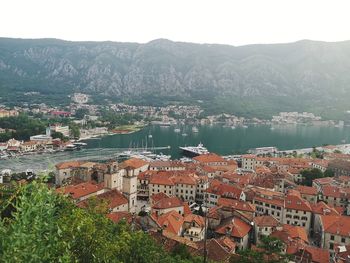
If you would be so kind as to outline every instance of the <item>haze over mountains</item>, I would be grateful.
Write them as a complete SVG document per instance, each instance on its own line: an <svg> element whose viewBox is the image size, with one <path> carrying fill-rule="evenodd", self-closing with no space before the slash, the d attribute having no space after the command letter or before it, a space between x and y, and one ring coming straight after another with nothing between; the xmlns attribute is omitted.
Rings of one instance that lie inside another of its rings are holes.
<svg viewBox="0 0 350 263"><path fill-rule="evenodd" d="M154 103L174 101L195 102L200 100L212 110L226 110L241 114L258 114L262 112L268 114L285 110L307 110L328 116L330 113L339 115L348 109L347 103L350 98L350 41L329 43L304 40L294 43L239 46L183 43L160 39L144 44L108 42L74 42L52 39L42 39L32 40L0 38L0 91L3 96L13 92L38 91L49 96L64 96L78 91L86 93L103 95L109 98L144 103Z"/></svg>

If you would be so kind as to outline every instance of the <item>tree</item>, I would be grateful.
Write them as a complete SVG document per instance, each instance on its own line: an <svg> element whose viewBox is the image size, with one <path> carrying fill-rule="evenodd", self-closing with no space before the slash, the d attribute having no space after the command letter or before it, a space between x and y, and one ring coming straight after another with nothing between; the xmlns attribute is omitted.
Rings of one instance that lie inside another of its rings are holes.
<svg viewBox="0 0 350 263"><path fill-rule="evenodd" d="M18 185L10 192L0 195L0 203L6 206L0 205L0 213L11 204L13 213L1 213L0 222L0 262L105 262L128 263L150 263L154 262L165 263L187 263L200 262L198 258L189 258L187 253L174 252L172 256L164 251L162 247L158 246L149 236L141 231L131 231L130 226L123 222L116 224L105 216L106 210L102 208L106 205L95 200L88 202L88 209L81 209L66 197L57 194L41 181L35 181L22 185Z"/></svg>
<svg viewBox="0 0 350 263"><path fill-rule="evenodd" d="M87 109L79 108L81 109L77 109L75 112L75 118L79 119L83 119L85 116L85 115L89 114L89 110Z"/></svg>
<svg viewBox="0 0 350 263"><path fill-rule="evenodd" d="M334 177L334 171L329 169L326 169L325 173L324 171L324 177Z"/></svg>
<svg viewBox="0 0 350 263"><path fill-rule="evenodd" d="M72 122L72 123L69 124L69 127L71 135L74 138L79 138L80 136L80 130L78 125Z"/></svg>
<svg viewBox="0 0 350 263"><path fill-rule="evenodd" d="M62 141L66 140L66 137L60 132L55 132L55 131L51 133L52 138L54 139L58 138L62 140Z"/></svg>
<svg viewBox="0 0 350 263"><path fill-rule="evenodd" d="M320 178L324 177L324 175L321 170L320 170L316 168L312 168L314 169L309 169L301 171L302 179L302 185L311 186L314 179Z"/></svg>
<svg viewBox="0 0 350 263"><path fill-rule="evenodd" d="M280 240L274 237L267 236L262 238L260 244L256 248L252 249L248 249L242 250L238 252L239 258L237 261L236 257L232 257L229 262L246 263L283 263L289 261L290 256L284 253L284 243Z"/></svg>

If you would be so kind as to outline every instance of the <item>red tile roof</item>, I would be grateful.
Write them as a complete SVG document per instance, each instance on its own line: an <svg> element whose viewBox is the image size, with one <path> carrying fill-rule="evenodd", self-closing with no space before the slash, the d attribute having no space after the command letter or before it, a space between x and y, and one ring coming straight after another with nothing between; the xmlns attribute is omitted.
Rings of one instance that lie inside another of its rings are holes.
<svg viewBox="0 0 350 263"><path fill-rule="evenodd" d="M159 201L153 205L153 209L165 209L179 207L183 206L183 202L177 197L171 197L167 198L164 198Z"/></svg>
<svg viewBox="0 0 350 263"><path fill-rule="evenodd" d="M341 194L342 195L339 187L335 186L328 185L324 185L321 190L324 197L325 196L339 198L341 198Z"/></svg>
<svg viewBox="0 0 350 263"><path fill-rule="evenodd" d="M149 198L151 199L153 204L154 204L165 198L169 198L169 196L162 192L154 194Z"/></svg>
<svg viewBox="0 0 350 263"><path fill-rule="evenodd" d="M256 209L254 205L248 202L241 201L227 198L219 197L217 205L220 206L230 208L234 210L238 210L248 212L254 213Z"/></svg>
<svg viewBox="0 0 350 263"><path fill-rule="evenodd" d="M105 215L114 222L117 223L121 221L121 220L125 220L126 222L130 224L132 221L132 214L128 213L130 212L125 212L122 211L118 212L113 212L109 214Z"/></svg>
<svg viewBox="0 0 350 263"><path fill-rule="evenodd" d="M278 238L283 241L283 242L288 243L292 240L294 240L308 244L309 242L305 228L298 226L293 226L285 224L284 224L282 230L277 230L272 233L271 236Z"/></svg>
<svg viewBox="0 0 350 263"><path fill-rule="evenodd" d="M104 187L104 183L102 183L98 184L92 181L88 182L84 182L76 185L70 185L56 189L57 194L58 193L70 195L73 199L78 199L85 196L95 193L103 189Z"/></svg>
<svg viewBox="0 0 350 263"><path fill-rule="evenodd" d="M280 225L279 221L275 218L271 216L267 215L263 216L259 216L255 217L253 221L254 221L255 225L259 226L260 227L276 227Z"/></svg>
<svg viewBox="0 0 350 263"><path fill-rule="evenodd" d="M305 251L311 255L312 262L315 263L329 263L330 261L330 254L328 250L312 246L306 246L304 249Z"/></svg>
<svg viewBox="0 0 350 263"><path fill-rule="evenodd" d="M287 194L285 200L285 208L290 209L299 210L303 211L310 212L312 211L311 207L308 201L294 194Z"/></svg>
<svg viewBox="0 0 350 263"><path fill-rule="evenodd" d="M191 214L184 216L184 222L186 222L190 223L194 222L200 226L200 227L204 227L205 224L204 219L202 216Z"/></svg>
<svg viewBox="0 0 350 263"><path fill-rule="evenodd" d="M242 190L234 186L228 185L229 184L224 184L220 182L220 184L211 184L211 185L206 191L206 192L217 195L227 197L236 198L234 199L239 199L242 193Z"/></svg>
<svg viewBox="0 0 350 263"><path fill-rule="evenodd" d="M195 185L196 185L196 181L194 177L190 176L175 176L174 175L173 180L176 184L178 184Z"/></svg>
<svg viewBox="0 0 350 263"><path fill-rule="evenodd" d="M62 162L55 165L58 170L63 169L74 168L78 168L85 162L77 161L69 161L67 162Z"/></svg>
<svg viewBox="0 0 350 263"><path fill-rule="evenodd" d="M222 246L220 241L215 239L211 239L209 240L208 240L206 245L208 258L209 259L214 262L229 262L231 255L227 250L226 247ZM195 252L196 257L197 256L202 256L204 252L204 242L200 242L200 249Z"/></svg>
<svg viewBox="0 0 350 263"><path fill-rule="evenodd" d="M184 216L186 216L192 213L188 203L187 202L183 202L184 210Z"/></svg>
<svg viewBox="0 0 350 263"><path fill-rule="evenodd" d="M350 232L350 217L346 216L325 215L320 216L323 227L324 232L334 234L334 235L349 236Z"/></svg>
<svg viewBox="0 0 350 263"><path fill-rule="evenodd" d="M234 251L236 247L236 243L229 238L229 237L224 236L215 240L221 245L221 246L225 248L227 252L229 252Z"/></svg>
<svg viewBox="0 0 350 263"><path fill-rule="evenodd" d="M209 163L222 162L227 163L227 161L222 157L214 153L210 153L208 154L200 155L193 158L194 160L205 164Z"/></svg>
<svg viewBox="0 0 350 263"><path fill-rule="evenodd" d="M107 201L108 203L109 208L113 209L114 208L119 206L128 204L128 199L121 193L117 190L114 189L114 190L109 191L104 193L97 196L98 199L103 199Z"/></svg>
<svg viewBox="0 0 350 263"><path fill-rule="evenodd" d="M122 168L127 168L129 167L133 169L141 168L142 167L149 164L149 163L141 159L136 158L132 158L123 162L119 165L121 169Z"/></svg>
<svg viewBox="0 0 350 263"><path fill-rule="evenodd" d="M138 180L150 180L150 179L152 176L157 174L158 172L156 171L149 170L139 173L137 177L138 177Z"/></svg>
<svg viewBox="0 0 350 263"><path fill-rule="evenodd" d="M243 238L244 237L248 234L251 229L251 226L242 220L238 218L235 218L223 225L221 225L214 231L217 233L224 235L226 235L227 231L233 237Z"/></svg>
<svg viewBox="0 0 350 263"><path fill-rule="evenodd" d="M183 217L174 210L171 211L166 213L158 217L157 221L163 230L171 233L177 235L180 231L182 227L183 221Z"/></svg>
<svg viewBox="0 0 350 263"><path fill-rule="evenodd" d="M158 161L153 161L150 163L150 167L185 167L185 166L182 162L176 161L164 161L156 160Z"/></svg>
<svg viewBox="0 0 350 263"><path fill-rule="evenodd" d="M317 193L318 193L316 188L314 187L312 187L299 185L294 189L300 192L301 194L310 195L317 195Z"/></svg>
<svg viewBox="0 0 350 263"><path fill-rule="evenodd" d="M162 175L159 174L152 176L149 182L150 184L163 185L171 185L169 186L175 185L171 177L172 176L166 175Z"/></svg>
<svg viewBox="0 0 350 263"><path fill-rule="evenodd" d="M310 204L311 208L312 208L312 212L315 214L326 215L339 215L339 212L337 210L323 202L324 201L322 201L315 204Z"/></svg>

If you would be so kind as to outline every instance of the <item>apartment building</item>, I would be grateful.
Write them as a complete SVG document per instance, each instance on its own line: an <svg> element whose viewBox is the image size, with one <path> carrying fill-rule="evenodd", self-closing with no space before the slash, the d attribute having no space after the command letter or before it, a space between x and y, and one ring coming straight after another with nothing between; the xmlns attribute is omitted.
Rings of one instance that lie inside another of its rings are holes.
<svg viewBox="0 0 350 263"><path fill-rule="evenodd" d="M310 205L308 201L302 198L298 192L294 192L292 193L288 193L285 198L284 208L283 223L285 224L304 227L307 232L309 232L311 226L311 222L312 210Z"/></svg>

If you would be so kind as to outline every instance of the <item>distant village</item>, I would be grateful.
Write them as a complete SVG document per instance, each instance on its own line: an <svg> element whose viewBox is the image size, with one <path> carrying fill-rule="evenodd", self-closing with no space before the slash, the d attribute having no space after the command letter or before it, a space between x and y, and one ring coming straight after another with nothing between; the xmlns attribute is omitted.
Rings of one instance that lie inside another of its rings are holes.
<svg viewBox="0 0 350 263"><path fill-rule="evenodd" d="M220 262L228 262L239 250L256 247L264 236L275 237L283 241L283 252L291 255L291 262L347 262L350 255L350 155L336 151L334 147L326 146L318 151L321 156L300 158L286 157L277 157L259 152L255 154L246 154L235 160L212 153L198 155L192 158L190 162L172 161L147 161L136 158L131 158L119 163L113 160L101 163L86 161L70 161L57 164L52 185L57 193L68 196L82 209L88 206L89 200L94 199L107 202L109 209L107 217L116 223L124 219L135 228L146 232L169 251L178 244L186 246L192 255L203 255L204 243L209 259ZM9 182L6 175L1 175L1 183ZM306 178L317 173L318 177Z"/></svg>
<svg viewBox="0 0 350 263"><path fill-rule="evenodd" d="M129 105L122 103L101 105L95 104L91 104L89 95L80 93L71 94L71 102L69 106L65 107L51 107L43 103L39 104L25 104L9 109L4 106L0 107L0 118L13 117L23 114L27 114L33 118L44 118L62 121L49 124L44 134L32 134L28 140L16 140L12 138L7 141L0 142L0 158L6 158L31 153L43 153L77 149L84 144L75 144L76 141L99 137L117 133L122 134L135 132L147 125L159 125L164 126L175 125L208 125L219 124L233 129L237 127L247 128L247 124L267 124L271 125L280 124L321 124L332 125L338 127L344 126L344 121L323 121L320 116L316 116L312 113L304 112L300 113L296 112L282 112L277 116L273 116L271 120L264 120L256 118L249 119L229 114L222 113L217 115L205 116L203 110L200 106L172 105L162 107ZM126 125L118 125L105 118L102 114L106 111L119 116L138 116L137 120L131 118ZM79 136L73 135L67 123L67 120L77 126L79 130ZM12 129L6 129L0 126L0 135L9 132L17 132ZM67 139L63 142L61 138L52 138L52 133L59 133ZM38 95L36 91L35 95L28 91L25 96L31 96Z"/></svg>

